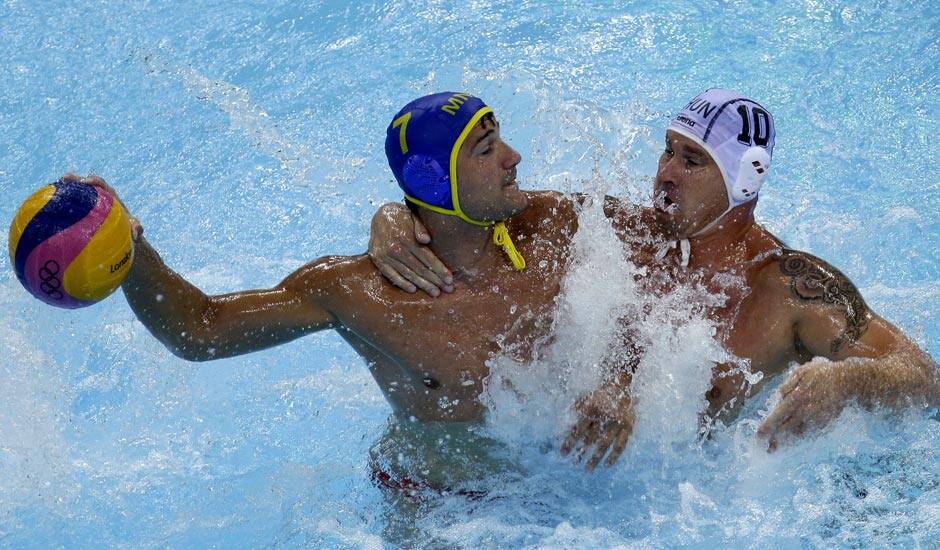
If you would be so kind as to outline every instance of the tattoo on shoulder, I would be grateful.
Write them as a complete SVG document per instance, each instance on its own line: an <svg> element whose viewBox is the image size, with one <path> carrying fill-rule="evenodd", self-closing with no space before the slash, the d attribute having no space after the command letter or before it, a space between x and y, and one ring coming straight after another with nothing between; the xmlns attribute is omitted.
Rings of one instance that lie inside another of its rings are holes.
<svg viewBox="0 0 940 550"><path fill-rule="evenodd" d="M782 249L779 256L781 273L789 277L789 286L793 294L801 300L810 301L819 301L836 306L842 310L846 319L846 329L831 344L831 352L836 353L849 341L856 341L867 331L871 318L871 313L855 285L842 273L837 269L820 259L800 251Z"/></svg>

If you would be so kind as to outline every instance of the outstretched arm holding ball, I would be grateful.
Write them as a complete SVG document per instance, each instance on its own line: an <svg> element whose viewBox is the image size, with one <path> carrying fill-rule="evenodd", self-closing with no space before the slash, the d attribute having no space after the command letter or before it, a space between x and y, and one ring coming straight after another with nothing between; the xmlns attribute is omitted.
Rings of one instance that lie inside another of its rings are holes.
<svg viewBox="0 0 940 550"><path fill-rule="evenodd" d="M134 263L122 287L132 310L153 335L178 356L191 361L202 361L242 354L276 345L315 331L334 327L334 317L318 304L318 298L327 294L319 283L328 283L330 270L324 268L330 260L321 260L302 267L271 289L246 291L210 297L168 267L144 237L140 223L132 216L131 223L135 249ZM104 180L95 176L82 179L69 173L63 180L78 181L104 189L118 200L118 195Z"/></svg>
<svg viewBox="0 0 940 550"><path fill-rule="evenodd" d="M300 269L271 289L245 291L210 297L165 265L156 250L142 237L137 244L137 260L122 288L130 306L143 324L176 355L191 361L202 361L242 354L270 347L334 325L334 317L317 303L315 289L315 263Z"/></svg>

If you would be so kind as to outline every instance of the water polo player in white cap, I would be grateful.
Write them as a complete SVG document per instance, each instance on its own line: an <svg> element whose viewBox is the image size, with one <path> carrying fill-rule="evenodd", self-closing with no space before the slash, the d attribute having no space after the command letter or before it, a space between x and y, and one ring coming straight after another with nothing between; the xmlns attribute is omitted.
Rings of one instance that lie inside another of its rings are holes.
<svg viewBox="0 0 940 550"><path fill-rule="evenodd" d="M765 107L743 95L724 89L709 89L688 102L671 121L655 179L653 209L620 204L616 198L607 196L604 209L625 242L632 243L633 262L648 269L647 291L661 294L693 279L728 298L721 306L702 305L718 326L717 340L738 360L714 366L713 386L707 395L711 415L732 412L762 384L780 374L790 373L780 388L781 401L760 426L758 434L772 450L785 440L830 423L852 402L866 408L937 407L940 400L936 363L893 325L871 312L852 282L836 268L810 254L790 249L754 220L753 210L770 169L775 137L773 117ZM374 218L370 254L385 273L391 262L408 267L412 282L423 288L434 286L435 277L422 245L432 238L401 205L385 205ZM622 425L632 423L632 409L610 399L619 393L604 386L580 403L581 418L562 446L563 451L577 449L577 456L598 456L612 443L611 428L622 434ZM749 386L741 366L761 375ZM649 246L636 246L637 236L646 235ZM614 378L626 385L630 376Z"/></svg>

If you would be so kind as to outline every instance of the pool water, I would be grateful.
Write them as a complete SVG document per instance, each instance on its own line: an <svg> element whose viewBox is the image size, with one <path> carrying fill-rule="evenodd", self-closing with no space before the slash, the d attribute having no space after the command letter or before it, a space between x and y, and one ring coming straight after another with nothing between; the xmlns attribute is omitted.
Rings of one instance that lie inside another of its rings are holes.
<svg viewBox="0 0 940 550"><path fill-rule="evenodd" d="M504 137L523 154L520 175L524 188L610 193L645 205L668 119L686 101L708 86L732 87L755 98L775 114L778 129L773 170L757 209L758 219L788 244L825 258L853 278L872 307L937 357L940 346L940 184L935 174L940 14L930 2L659 2L380 2L30 2L0 0L0 220L8 220L32 190L68 171L100 174L117 189L167 263L210 294L273 284L290 271L321 255L361 253L366 247L370 214L383 202L401 199L384 159L384 130L393 113L418 94L463 89L484 97L500 117ZM476 474L485 496L427 495L414 501L381 491L371 480L370 457L396 444L385 436L390 409L361 360L333 333L322 333L245 357L195 364L174 358L137 322L120 293L89 309L62 312L39 303L21 288L6 258L0 269L0 544L14 547L638 547L940 547L940 422L919 412L890 418L849 409L830 430L769 456L754 440L755 427L773 404L776 380L747 405L739 418L701 441L697 423L710 360L722 357L707 323L687 307L694 294L670 296L668 312L643 327L655 347L638 376L642 395L634 441L616 467L588 474L557 453L573 390L590 382L590 365L611 338L610 315L634 310L647 299L625 282L632 271L596 210L586 210L576 242L577 258L559 300L558 342L541 363L515 369L499 357L491 365L494 379L510 379L520 393L487 392L488 423L471 434L412 432L401 445L403 461L417 464L433 453L472 470L479 465L449 436L486 439L494 466ZM565 391L546 383L545 372L568 377ZM616 276L597 280L599 266Z"/></svg>

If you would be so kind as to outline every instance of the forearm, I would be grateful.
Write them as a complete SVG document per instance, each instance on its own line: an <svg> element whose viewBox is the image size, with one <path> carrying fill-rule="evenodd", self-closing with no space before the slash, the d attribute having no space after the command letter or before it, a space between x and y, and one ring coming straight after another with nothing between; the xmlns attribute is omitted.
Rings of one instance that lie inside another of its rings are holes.
<svg viewBox="0 0 940 550"><path fill-rule="evenodd" d="M875 358L854 358L840 362L853 371L849 379L854 381L854 396L850 393L849 397L854 397L865 407L884 407L896 409L911 405L934 407L940 406L940 382L936 363L926 354L918 350L903 350Z"/></svg>
<svg viewBox="0 0 940 550"><path fill-rule="evenodd" d="M137 317L151 333L174 353L181 356L193 353L193 338L196 328L193 321L203 317L209 306L208 296L168 267L162 260L157 252L142 236L135 246L135 256L132 268L122 286L127 301Z"/></svg>
<svg viewBox="0 0 940 550"><path fill-rule="evenodd" d="M208 296L167 267L153 248L141 239L137 249L139 256L123 286L129 303L137 316L153 335L179 357L193 361L202 361L233 356L268 348L316 331L332 328L338 321L322 303L332 295L335 286L334 281L347 273L349 260L340 257L323 258L299 268L273 288L248 290L221 295Z"/></svg>

